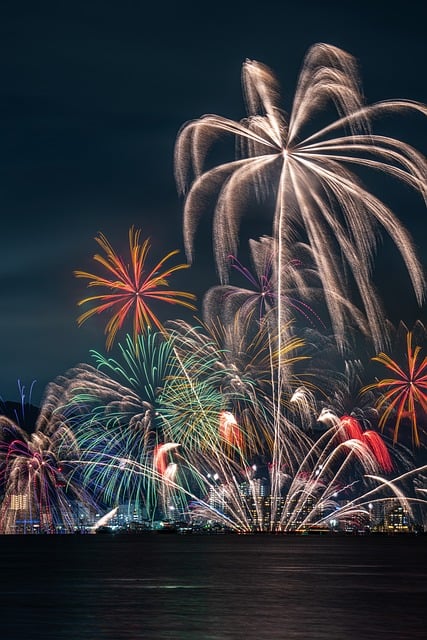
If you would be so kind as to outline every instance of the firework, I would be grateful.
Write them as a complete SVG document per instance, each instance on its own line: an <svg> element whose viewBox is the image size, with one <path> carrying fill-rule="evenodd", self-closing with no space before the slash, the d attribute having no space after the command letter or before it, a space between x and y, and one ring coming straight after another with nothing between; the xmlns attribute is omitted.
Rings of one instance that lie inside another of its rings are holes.
<svg viewBox="0 0 427 640"><path fill-rule="evenodd" d="M259 321L274 310L277 304L277 292L274 280L274 262L273 239L267 236L263 236L258 240L249 239L250 252L254 270L252 271L235 256L229 256L230 268L240 274L248 286L239 286L228 284L214 286L205 293L204 304L210 306L217 304L217 299L219 304L230 308L228 313L233 313L234 309L239 309L241 314L252 315L257 308ZM316 326L327 329L319 316L306 300L319 298L322 290L314 285L317 281L315 270L305 267L301 258L294 258L286 264L288 286L291 288L284 293L284 300L289 309L312 326ZM297 253L303 254L307 257L311 252L308 247L300 243ZM360 314L355 310L354 316L360 321Z"/></svg>
<svg viewBox="0 0 427 640"><path fill-rule="evenodd" d="M177 250L171 251L152 267L146 266L150 246L148 238L140 245L140 231L130 227L129 234L130 264L126 264L122 258L116 253L102 232L94 239L104 252L106 257L96 254L93 259L107 271L107 276L100 276L83 271L75 271L75 277L89 280L88 287L95 287L103 289L105 293L84 298L79 302L79 306L97 303L78 317L79 326L92 316L105 313L112 314L105 327L107 351L111 348L118 332L122 329L127 319L132 315L133 323L133 341L137 345L137 336L152 326L163 329L161 322L150 307L150 302L159 301L183 306L195 310L193 303L195 296L191 293L169 289L168 279L175 272L188 268L188 263L165 267L167 261L179 252Z"/></svg>
<svg viewBox="0 0 427 640"><path fill-rule="evenodd" d="M46 393L45 403L36 421L33 432L29 434L13 420L0 415L0 482L4 496L0 511L0 531L4 533L35 532L53 533L58 532L74 532L97 506L80 481L78 472L70 461L81 456L73 433L59 413L54 415L51 410L58 400L56 385L51 384ZM22 402L24 402L24 387L22 387Z"/></svg>
<svg viewBox="0 0 427 640"><path fill-rule="evenodd" d="M135 464L148 470L152 467L153 454L161 439L158 409L160 391L170 371L170 351L167 341L163 341L160 335L148 329L146 333L137 337L137 343L128 335L125 345L118 344L122 357L121 361L106 357L96 351L91 354L97 366L81 365L69 371L64 381L65 401L81 451L80 461L84 480L101 503L111 506L131 501L145 503L148 512L155 511L156 497L149 489L147 479L135 471Z"/></svg>
<svg viewBox="0 0 427 640"><path fill-rule="evenodd" d="M379 421L380 428L384 429L391 418L395 415L395 420L393 432L393 443L397 442L402 421L408 419L411 425L412 441L416 447L420 447L419 425L417 413L427 415L427 356L421 357L422 346L413 346L414 333L406 328L406 340L405 363L402 365L387 354L382 352L372 359L384 366L391 372L392 377L386 378L365 386L362 391L367 392L375 389L382 393L375 406L381 414Z"/></svg>
<svg viewBox="0 0 427 640"><path fill-rule="evenodd" d="M349 297L345 284L347 279L340 276L342 270L351 272L363 303L374 343L384 344L384 326L380 302L373 288L370 270L379 226L383 227L396 244L408 269L418 301L422 302L425 292L425 281L409 235L388 207L364 188L355 174L347 166L352 164L377 170L403 181L426 197L426 160L419 152L400 140L371 133L369 123L380 115L402 111L427 112L425 105L405 100L384 101L370 106L363 106L354 60L349 54L330 45L316 44L308 51L300 75L289 121L280 107L277 81L271 70L261 63L247 60L243 65L242 78L248 114L240 123L212 114L184 124L177 138L175 156L176 177L179 190L186 194L183 226L187 257L192 260L196 225L203 213L202 207L206 199L217 196L213 235L217 266L222 280L226 282L228 256L237 254L239 221L248 197L267 200L273 188L275 201L273 227L274 249L274 276L279 327L287 315L284 294L287 288L286 266L293 257L293 247L298 229L303 228L313 253L317 272L325 291L336 291L339 296L325 296L339 345L352 319L342 301ZM212 145L221 134L231 134L236 140L239 153L236 160L205 170L205 161ZM306 126L326 104L338 110L339 118L313 134L305 134Z"/></svg>

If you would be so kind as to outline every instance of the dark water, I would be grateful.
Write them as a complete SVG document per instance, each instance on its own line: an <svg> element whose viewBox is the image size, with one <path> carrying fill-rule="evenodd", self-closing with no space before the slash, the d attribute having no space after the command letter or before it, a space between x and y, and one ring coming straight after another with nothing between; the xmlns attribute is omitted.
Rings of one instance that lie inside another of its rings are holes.
<svg viewBox="0 0 427 640"><path fill-rule="evenodd" d="M427 537L269 537L224 536L208 537L166 535L123 537L97 536L0 536L1 599L0 640L70 640L172 639L177 640L247 640L296 639L307 640L382 639L409 640L427 638Z"/></svg>

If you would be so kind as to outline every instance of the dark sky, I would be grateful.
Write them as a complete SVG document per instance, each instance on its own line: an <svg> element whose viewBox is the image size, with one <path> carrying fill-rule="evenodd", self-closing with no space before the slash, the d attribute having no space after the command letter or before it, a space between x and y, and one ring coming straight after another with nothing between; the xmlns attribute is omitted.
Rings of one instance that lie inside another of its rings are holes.
<svg viewBox="0 0 427 640"><path fill-rule="evenodd" d="M248 57L268 64L280 78L285 107L289 108L304 54L311 45L321 41L341 47L358 58L366 102L399 97L427 102L425 77L426 45L426 12L420 1L399 3L326 1L219 3L101 1L77 2L5 3L1 14L0 185L1 225L0 397L16 399L18 378L28 387L36 379L33 399L38 402L48 382L78 362L90 362L89 349L104 350L103 323L91 322L77 328L77 301L86 294L85 281L74 279L73 269L91 270L97 232L102 231L117 249L126 249L128 229L133 224L152 239L153 258L177 247L184 262L181 228L182 207L173 178L173 151L177 133L183 122L211 112L238 120L245 115L240 80L242 62ZM426 319L426 311L417 309L401 262L385 254L382 259L383 291L391 316L411 322L418 317ZM391 205L415 238L423 264L427 265L426 213L420 198L396 189ZM215 282L208 253L196 248L196 264L179 279L182 288L200 293ZM426 127L422 119L407 124L404 118L394 123L392 133L426 151ZM180 316L179 308L167 307L167 317ZM209 223L199 243L209 243Z"/></svg>

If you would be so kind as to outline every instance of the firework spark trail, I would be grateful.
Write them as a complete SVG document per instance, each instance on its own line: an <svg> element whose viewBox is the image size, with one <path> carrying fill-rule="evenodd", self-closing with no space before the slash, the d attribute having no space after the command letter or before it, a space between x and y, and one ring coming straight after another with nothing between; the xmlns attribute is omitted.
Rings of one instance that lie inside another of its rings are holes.
<svg viewBox="0 0 427 640"><path fill-rule="evenodd" d="M90 531L95 532L100 528L101 528L107 525L110 520L116 515L118 511L118 507L116 507L112 509L107 513L96 521L94 525L90 527Z"/></svg>

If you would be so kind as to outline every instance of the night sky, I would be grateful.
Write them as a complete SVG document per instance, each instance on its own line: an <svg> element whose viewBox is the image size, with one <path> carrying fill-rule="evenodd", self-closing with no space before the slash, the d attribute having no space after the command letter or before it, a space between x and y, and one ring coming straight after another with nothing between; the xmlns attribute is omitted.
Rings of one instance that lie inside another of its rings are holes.
<svg viewBox="0 0 427 640"><path fill-rule="evenodd" d="M86 295L86 281L74 278L73 269L96 270L91 258L98 248L93 238L102 231L117 250L127 250L129 226L141 228L144 237L151 237L153 258L177 248L185 261L181 228L182 202L177 193L173 172L173 150L179 128L188 120L210 112L238 120L245 116L240 77L242 62L249 57L271 66L281 81L285 109L289 110L300 67L308 47L322 41L342 48L358 58L366 102L402 97L427 103L425 76L426 48L426 10L421 2L400 3L323 1L219 3L96 1L84 2L7 3L1 14L0 187L1 224L0 397L14 401L18 396L18 379L28 388L36 379L32 400L38 403L48 382L79 362L91 362L90 348L105 352L104 321L90 320L79 329L77 301ZM427 320L426 309L418 310L402 261L386 245L379 252L378 273L386 308L394 321ZM389 203L413 235L423 264L427 268L426 212L420 197L397 185L377 194ZM217 281L210 257L210 221L206 218L197 239L194 267L180 274L173 283L200 296ZM426 152L426 120L401 117L389 123L389 133ZM163 319L183 316L179 307L165 306Z"/></svg>

